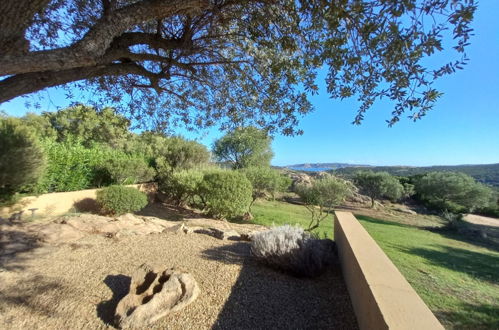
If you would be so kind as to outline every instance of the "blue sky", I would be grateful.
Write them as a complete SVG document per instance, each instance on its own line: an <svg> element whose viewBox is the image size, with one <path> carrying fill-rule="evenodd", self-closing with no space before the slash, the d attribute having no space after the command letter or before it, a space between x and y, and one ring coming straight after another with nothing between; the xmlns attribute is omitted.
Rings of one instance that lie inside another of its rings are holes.
<svg viewBox="0 0 499 330"><path fill-rule="evenodd" d="M445 93L431 112L421 120L416 122L402 120L393 127L388 128L385 120L389 118L392 110L388 104L377 104L370 110L361 126L355 126L351 124L358 106L354 99L345 101L331 100L327 94L322 80L320 94L311 99L316 110L302 119L300 126L305 132L302 136L294 137L276 136L273 143L274 156L273 165L286 165L298 163L337 162L378 165L412 165L416 166L493 163L499 163L499 21L496 16L499 11L499 1L489 0L482 0L479 4L474 23L475 34L467 51L468 56L471 60L464 70L443 78L437 84L437 88ZM42 110L51 110L68 104L62 92L53 89L49 91L50 101L42 102ZM27 111L24 106L25 99L18 98L1 105L0 109L18 117ZM208 146L222 134L215 128L202 135L193 136L180 129L179 133L198 140Z"/></svg>

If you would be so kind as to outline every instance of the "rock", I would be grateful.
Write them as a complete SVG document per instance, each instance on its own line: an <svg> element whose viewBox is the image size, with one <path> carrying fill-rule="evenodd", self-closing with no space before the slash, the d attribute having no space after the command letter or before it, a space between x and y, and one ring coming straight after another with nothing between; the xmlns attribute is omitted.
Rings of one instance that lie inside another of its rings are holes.
<svg viewBox="0 0 499 330"><path fill-rule="evenodd" d="M198 228L200 229L195 229L194 232L200 234L204 234L212 236L218 239L225 240L240 240L241 235L237 232L233 230L224 230L216 228Z"/></svg>
<svg viewBox="0 0 499 330"><path fill-rule="evenodd" d="M45 225L39 229L38 233L40 236L42 241L53 244L62 243L72 242L80 239L85 236L85 233L67 224L48 223L50 224Z"/></svg>
<svg viewBox="0 0 499 330"><path fill-rule="evenodd" d="M394 208L394 210L400 212L408 214L417 215L417 212L414 211L410 209L401 207L398 207Z"/></svg>
<svg viewBox="0 0 499 330"><path fill-rule="evenodd" d="M117 325L122 328L143 328L148 326L172 312L178 311L190 304L198 297L200 290L197 283L191 274L178 271L174 269L167 269L163 271L157 271L145 264L139 267L133 274L129 292L118 304L116 308L115 319Z"/></svg>

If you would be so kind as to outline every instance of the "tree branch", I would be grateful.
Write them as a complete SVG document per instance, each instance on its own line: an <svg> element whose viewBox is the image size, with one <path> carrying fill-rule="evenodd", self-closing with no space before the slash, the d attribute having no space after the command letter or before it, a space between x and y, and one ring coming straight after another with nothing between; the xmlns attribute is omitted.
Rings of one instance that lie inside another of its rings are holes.
<svg viewBox="0 0 499 330"><path fill-rule="evenodd" d="M108 50L113 40L134 26L152 19L162 18L180 14L188 14L198 12L208 8L209 0L187 0L183 1L169 0L143 0L114 11L109 16L100 18L80 41L68 47L43 51L32 52L22 56L5 55L0 57L0 75L9 75L33 72L64 70L80 67L85 67L98 65L101 58Z"/></svg>

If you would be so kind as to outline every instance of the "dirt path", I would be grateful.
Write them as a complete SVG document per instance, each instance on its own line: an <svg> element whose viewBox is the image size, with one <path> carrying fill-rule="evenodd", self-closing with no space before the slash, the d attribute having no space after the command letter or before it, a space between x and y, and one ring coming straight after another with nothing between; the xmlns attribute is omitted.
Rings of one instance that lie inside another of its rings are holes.
<svg viewBox="0 0 499 330"><path fill-rule="evenodd" d="M347 291L338 268L333 270L314 280L298 279L263 267L253 261L249 254L249 244L245 242L224 241L202 234L163 233L119 238L106 238L101 235L90 235L74 243L57 246L33 246L32 250L4 260L0 265L0 329L42 328L47 329L102 329L110 327L115 307L120 298L126 294L133 270L142 263L166 267L174 266L192 273L202 290L198 299L184 310L168 316L156 324L154 328L163 329L245 329L268 328L276 329L303 328L326 329L336 328L347 329L356 328L356 323Z"/></svg>

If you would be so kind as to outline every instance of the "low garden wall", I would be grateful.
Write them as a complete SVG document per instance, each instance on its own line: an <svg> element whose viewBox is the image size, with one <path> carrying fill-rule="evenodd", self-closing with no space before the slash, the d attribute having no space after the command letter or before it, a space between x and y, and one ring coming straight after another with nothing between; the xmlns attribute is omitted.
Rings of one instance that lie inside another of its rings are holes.
<svg viewBox="0 0 499 330"><path fill-rule="evenodd" d="M88 189L79 191L50 193L37 196L31 196L23 198L16 204L10 207L5 207L0 210L0 217L9 217L13 214L24 210L22 217L29 217L31 213L30 209L35 209L35 216L58 216L70 212L81 211L97 211L97 206L95 201L97 189ZM157 187L155 183L146 183L140 184L128 185L131 187L135 187L141 191L145 192L150 196L156 192Z"/></svg>
<svg viewBox="0 0 499 330"><path fill-rule="evenodd" d="M399 271L355 217L350 212L336 212L334 228L335 239L345 281L347 285L359 326L362 329L445 329Z"/></svg>

